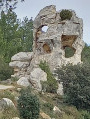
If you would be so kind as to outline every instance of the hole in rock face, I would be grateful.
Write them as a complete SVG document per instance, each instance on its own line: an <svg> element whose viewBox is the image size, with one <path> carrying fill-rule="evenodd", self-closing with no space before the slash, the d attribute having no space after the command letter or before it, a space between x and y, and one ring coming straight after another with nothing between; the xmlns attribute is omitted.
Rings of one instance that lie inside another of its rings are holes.
<svg viewBox="0 0 90 119"><path fill-rule="evenodd" d="M48 26L43 26L42 28L42 32L47 32Z"/></svg>
<svg viewBox="0 0 90 119"><path fill-rule="evenodd" d="M65 49L65 57L67 58L72 57L75 53L76 50L73 48L66 46L68 47L65 47L64 51Z"/></svg>
<svg viewBox="0 0 90 119"><path fill-rule="evenodd" d="M75 35L63 35L61 36L62 48L64 49L65 53L65 57L67 58L72 57L75 53L76 49L72 47L73 44L77 38L77 36Z"/></svg>
<svg viewBox="0 0 90 119"><path fill-rule="evenodd" d="M46 42L43 46L43 48L44 52L49 53L51 53L51 50L48 44Z"/></svg>

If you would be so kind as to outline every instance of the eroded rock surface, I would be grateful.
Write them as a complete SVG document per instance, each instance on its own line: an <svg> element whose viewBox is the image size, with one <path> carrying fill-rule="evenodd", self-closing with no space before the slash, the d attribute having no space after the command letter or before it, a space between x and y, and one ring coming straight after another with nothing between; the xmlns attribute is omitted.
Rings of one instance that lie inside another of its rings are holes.
<svg viewBox="0 0 90 119"><path fill-rule="evenodd" d="M48 6L40 10L34 21L33 26L34 26L33 33L34 40L33 41L33 52L29 53L22 52L15 55L11 58L11 62L9 65L14 68L14 73L13 77L15 77L15 76L20 78L23 77L29 77L29 79L34 79L32 80L36 82L38 88L39 87L41 90L39 83L40 81L37 74L36 76L33 72L35 72L36 69L34 68L39 68L40 61L46 61L49 65L50 68L52 72L58 67L62 67L60 66L68 64L70 63L74 65L80 63L81 63L81 54L82 50L84 47L84 43L82 39L83 35L83 20L80 18L78 18L73 10L69 10L72 12L72 16L70 20L61 20L60 13L62 11L56 11L56 7L53 5L49 6ZM67 58L66 55L66 48L71 48L74 54L71 56ZM43 31L43 30L45 26L47 26L47 30ZM60 89L59 87L58 91L60 91ZM41 76L42 78L42 74L40 74ZM59 86L60 88L60 84Z"/></svg>

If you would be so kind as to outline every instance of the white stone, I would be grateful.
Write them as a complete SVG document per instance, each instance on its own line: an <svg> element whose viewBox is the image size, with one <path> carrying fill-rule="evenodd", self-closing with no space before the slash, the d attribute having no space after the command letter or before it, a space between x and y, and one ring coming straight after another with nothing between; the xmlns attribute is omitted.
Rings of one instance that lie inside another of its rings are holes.
<svg viewBox="0 0 90 119"><path fill-rule="evenodd" d="M21 77L17 82L18 85L25 86L26 87L30 85L30 84L27 77Z"/></svg>
<svg viewBox="0 0 90 119"><path fill-rule="evenodd" d="M19 69L28 67L29 66L29 62L25 61L27 62L16 61L12 61L14 62L10 62L9 65L9 66L15 68L13 67L18 67Z"/></svg>
<svg viewBox="0 0 90 119"><path fill-rule="evenodd" d="M63 82L60 82L58 85L57 94L59 95L63 95Z"/></svg>
<svg viewBox="0 0 90 119"><path fill-rule="evenodd" d="M10 99L6 98L2 98L0 101L0 109L4 109L6 107L14 107L15 109L15 105L14 104Z"/></svg>
<svg viewBox="0 0 90 119"><path fill-rule="evenodd" d="M36 89L37 87L37 90L41 91L42 87L40 81L47 81L47 75L44 71L39 68L33 68L35 69L31 72L30 76L30 80L33 84Z"/></svg>
<svg viewBox="0 0 90 119"><path fill-rule="evenodd" d="M56 112L61 112L61 110L56 106L54 106L53 111Z"/></svg>
<svg viewBox="0 0 90 119"><path fill-rule="evenodd" d="M12 55L11 61L27 61L31 60L33 56L33 52L20 52L18 53L13 56Z"/></svg>

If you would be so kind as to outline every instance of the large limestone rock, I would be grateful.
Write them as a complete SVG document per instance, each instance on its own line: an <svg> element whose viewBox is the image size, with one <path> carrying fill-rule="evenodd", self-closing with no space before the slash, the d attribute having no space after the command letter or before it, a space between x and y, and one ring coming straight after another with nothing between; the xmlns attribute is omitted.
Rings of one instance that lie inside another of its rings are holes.
<svg viewBox="0 0 90 119"><path fill-rule="evenodd" d="M13 56L9 65L14 68L14 75L11 76L14 77L19 77L17 78L25 77L29 76L31 80L30 81L34 83L35 87L37 87L37 89L41 89L40 78L37 77L39 76L40 74L43 81L42 74L38 73L40 71L36 71L39 66L41 60L42 61L46 61L49 65L50 68L52 72L58 67L62 67L62 65L66 65L72 63L70 64L75 65L79 63L83 63L81 61L81 53L83 49L85 44L83 41L83 21L81 18L77 17L75 12L73 10L69 10L72 12L72 16L70 20L61 20L60 13L62 11L56 11L56 7L53 5L49 5L51 6L46 6L46 7L40 10L33 23L34 28L33 31L33 39L34 37L33 44L33 52L29 53L21 52ZM73 55L68 57L66 57L66 49L69 48L73 53ZM60 83L57 92L58 94L62 94L64 92L60 91L62 90L62 86ZM45 31L43 31L43 30L45 26L47 26L47 30Z"/></svg>
<svg viewBox="0 0 90 119"><path fill-rule="evenodd" d="M42 90L42 87L40 82L43 81L47 81L47 75L44 71L39 68L33 68L35 69L31 72L30 77L30 81L33 87L40 91Z"/></svg>

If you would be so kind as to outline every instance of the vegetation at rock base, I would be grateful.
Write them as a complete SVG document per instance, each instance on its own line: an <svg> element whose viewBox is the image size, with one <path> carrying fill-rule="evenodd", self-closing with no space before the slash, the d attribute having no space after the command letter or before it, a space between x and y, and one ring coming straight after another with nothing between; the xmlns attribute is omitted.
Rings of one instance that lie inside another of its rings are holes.
<svg viewBox="0 0 90 119"><path fill-rule="evenodd" d="M75 106L79 109L85 109L89 110L90 108L90 66L89 62L88 64L84 63L86 64L80 64L72 66L73 65L68 65L62 68L63 69L58 69L57 72L59 79L61 79L63 81L65 102L67 103Z"/></svg>
<svg viewBox="0 0 90 119"><path fill-rule="evenodd" d="M45 90L47 91L45 92L56 93L57 91L58 85L56 80L51 72L49 67L47 63L46 62L42 62L42 60L39 65L42 70L47 73L47 81L41 82L42 84L42 89Z"/></svg>
<svg viewBox="0 0 90 119"><path fill-rule="evenodd" d="M60 13L61 20L67 20L65 19L70 20L72 16L72 12L69 10L63 9Z"/></svg>
<svg viewBox="0 0 90 119"><path fill-rule="evenodd" d="M18 108L20 115L21 118L24 119L38 119L39 117L40 106L39 101L36 95L32 94L30 90L30 88L26 88L28 89L21 90L21 95L19 97L18 104Z"/></svg>

